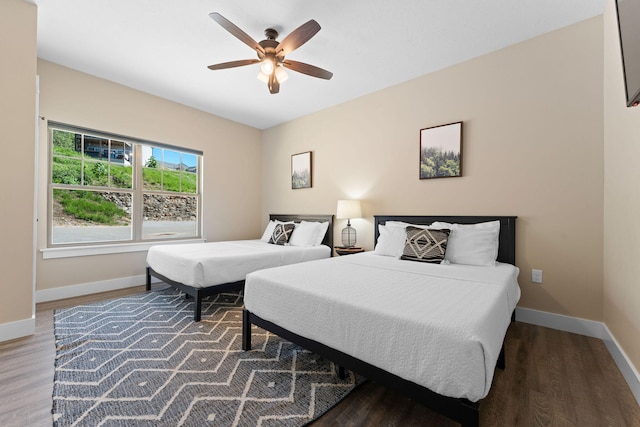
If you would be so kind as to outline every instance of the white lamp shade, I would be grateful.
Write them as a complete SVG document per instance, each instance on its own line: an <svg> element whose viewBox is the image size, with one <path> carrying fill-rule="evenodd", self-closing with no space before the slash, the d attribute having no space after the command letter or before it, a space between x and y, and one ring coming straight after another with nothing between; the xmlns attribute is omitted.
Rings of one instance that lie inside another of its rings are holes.
<svg viewBox="0 0 640 427"><path fill-rule="evenodd" d="M359 200L339 200L337 204L337 208L336 219L341 219L362 218L361 205Z"/></svg>

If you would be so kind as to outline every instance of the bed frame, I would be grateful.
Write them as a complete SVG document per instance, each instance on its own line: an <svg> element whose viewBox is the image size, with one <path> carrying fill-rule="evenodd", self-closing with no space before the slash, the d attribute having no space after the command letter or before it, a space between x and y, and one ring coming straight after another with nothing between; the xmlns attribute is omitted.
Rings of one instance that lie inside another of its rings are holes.
<svg viewBox="0 0 640 427"><path fill-rule="evenodd" d="M343 368L348 369L382 385L402 393L431 409L467 427L479 427L479 410L480 402L472 402L467 399L443 396L413 382L406 380L377 367L315 341L293 333L271 322L265 320L244 309L243 314L242 341L242 349L246 351L251 349L251 328L252 324L260 327L332 361L339 366L339 375L343 374ZM469 224L496 220L500 220L500 228L498 261L508 263L515 264L515 216L374 216L375 228L374 239L376 243L379 235L378 224L384 225L387 221L402 221L417 224L428 225L435 221ZM504 343L496 366L504 370L505 365L504 348ZM515 320L514 313L511 320Z"/></svg>
<svg viewBox="0 0 640 427"><path fill-rule="evenodd" d="M155 271L150 267L146 266L146 291L151 290L151 278L152 276L173 287L185 293L186 298L193 297L195 303L194 310L194 321L199 322L201 318L202 299L217 294L226 292L239 291L244 288L245 280L199 288L193 287L170 279ZM330 222L322 243L331 249L331 254L333 254L333 215L306 215L284 214L269 214L269 220L290 221L299 222L303 220L311 222Z"/></svg>

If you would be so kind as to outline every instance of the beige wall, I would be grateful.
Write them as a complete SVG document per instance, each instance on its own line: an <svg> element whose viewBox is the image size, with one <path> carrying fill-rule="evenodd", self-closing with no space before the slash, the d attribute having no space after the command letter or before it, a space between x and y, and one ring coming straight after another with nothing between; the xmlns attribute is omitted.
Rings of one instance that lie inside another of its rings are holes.
<svg viewBox="0 0 640 427"><path fill-rule="evenodd" d="M179 146L202 150L204 154L203 178L204 202L203 211L204 235L209 241L259 237L261 231L260 204L261 131L147 94L43 60L38 60L38 73L40 77L40 114L48 120ZM45 260L40 253L37 257L37 290L137 276L144 273L146 252ZM46 248L48 158L46 125L41 126L39 151L40 163L38 215L40 219L38 229L38 247Z"/></svg>
<svg viewBox="0 0 640 427"><path fill-rule="evenodd" d="M640 173L638 162L640 155L640 107L627 109L626 105L614 0L609 0L604 16L604 151L605 164L604 185L604 321L635 367L640 371Z"/></svg>
<svg viewBox="0 0 640 427"><path fill-rule="evenodd" d="M519 281L523 292L520 306L599 321L602 320L603 127L602 122L602 18L598 17L299 119L264 131L263 141L263 219L268 212L334 213L339 198L362 198L366 219L351 221L358 230L359 243L369 249L373 246L372 215L377 214L468 214L517 215L517 263L521 270ZM419 129L456 121L464 121L463 178L418 180ZM313 189L290 190L290 154L313 151ZM531 284L531 268L544 270L544 284ZM337 220L335 236L337 240L345 221Z"/></svg>
<svg viewBox="0 0 640 427"><path fill-rule="evenodd" d="M0 324L19 321L33 318L33 254L34 170L36 115L36 34L37 15L35 6L20 0L3 0L0 4L0 115L2 122L2 137L0 141L4 161L0 173L0 223L2 227L0 242L0 270L2 274L0 281Z"/></svg>

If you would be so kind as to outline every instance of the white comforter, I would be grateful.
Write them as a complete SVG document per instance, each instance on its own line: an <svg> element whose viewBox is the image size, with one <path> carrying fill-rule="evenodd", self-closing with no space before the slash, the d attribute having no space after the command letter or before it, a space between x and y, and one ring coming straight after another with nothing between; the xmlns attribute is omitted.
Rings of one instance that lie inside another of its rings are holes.
<svg viewBox="0 0 640 427"><path fill-rule="evenodd" d="M519 269L512 265L499 263L496 267L426 264L377 255L370 252L303 264L259 271L248 275L245 284L244 306L253 313L297 334L319 342L428 388L441 395L478 401L489 393L497 360L512 313L520 297L520 291L517 281Z"/></svg>
<svg viewBox="0 0 640 427"><path fill-rule="evenodd" d="M308 247L275 245L266 243L260 240L240 240L236 241L167 245L158 245L150 248L147 255L147 265L157 272L174 281L187 285L200 288L244 280L247 274L261 269L320 259L330 257L331 249L325 245Z"/></svg>

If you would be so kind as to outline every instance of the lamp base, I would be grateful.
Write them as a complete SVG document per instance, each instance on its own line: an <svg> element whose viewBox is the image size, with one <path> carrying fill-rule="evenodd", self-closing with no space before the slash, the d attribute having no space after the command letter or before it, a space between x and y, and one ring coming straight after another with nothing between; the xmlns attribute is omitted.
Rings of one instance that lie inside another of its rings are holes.
<svg viewBox="0 0 640 427"><path fill-rule="evenodd" d="M356 242L356 230L352 227L349 225L342 230L342 241L343 247L348 248L355 246Z"/></svg>

